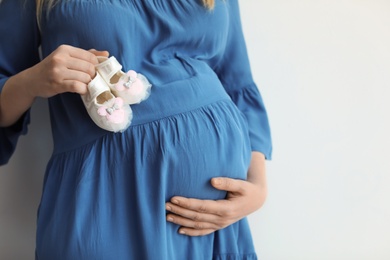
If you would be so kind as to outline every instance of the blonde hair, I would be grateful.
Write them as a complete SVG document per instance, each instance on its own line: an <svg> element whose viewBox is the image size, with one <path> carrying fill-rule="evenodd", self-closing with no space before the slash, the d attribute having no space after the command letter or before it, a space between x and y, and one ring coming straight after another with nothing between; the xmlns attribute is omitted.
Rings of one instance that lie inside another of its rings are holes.
<svg viewBox="0 0 390 260"><path fill-rule="evenodd" d="M214 8L215 4L215 0L202 0L205 7L209 9L210 10Z"/></svg>
<svg viewBox="0 0 390 260"><path fill-rule="evenodd" d="M49 10L60 0L36 0L36 4L37 8L36 9L36 13L38 20L39 21L40 21L43 8L45 7ZM211 10L214 8L215 4L215 0L202 0L203 4L207 9ZM1 2L3 0L0 0L0 4Z"/></svg>

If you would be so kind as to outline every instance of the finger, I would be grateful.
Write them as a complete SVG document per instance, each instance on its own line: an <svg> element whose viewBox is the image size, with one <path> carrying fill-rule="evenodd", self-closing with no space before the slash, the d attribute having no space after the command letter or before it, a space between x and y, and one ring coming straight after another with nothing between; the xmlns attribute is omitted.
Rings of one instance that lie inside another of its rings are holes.
<svg viewBox="0 0 390 260"><path fill-rule="evenodd" d="M67 45L60 45L62 46L58 47L58 51L68 53L68 55L74 58L83 60L91 63L95 65L98 64L98 61L95 55L89 51L79 48Z"/></svg>
<svg viewBox="0 0 390 260"><path fill-rule="evenodd" d="M67 58L65 65L69 70L73 70L82 72L86 73L92 78L94 77L96 73L95 66L91 63L90 62L74 58L69 58L68 60Z"/></svg>
<svg viewBox="0 0 390 260"><path fill-rule="evenodd" d="M71 80L65 80L64 83L64 85L66 89L67 90L62 92L68 92L77 93L81 95L87 94L88 90L87 89L87 84L83 83L79 81Z"/></svg>
<svg viewBox="0 0 390 260"><path fill-rule="evenodd" d="M107 51L99 51L94 49L90 49L89 51L96 56L100 56L107 57L109 56L109 52Z"/></svg>
<svg viewBox="0 0 390 260"><path fill-rule="evenodd" d="M216 231L217 230L211 229L204 229L200 230L198 229L194 229L182 227L178 231L180 234L190 236L202 236L210 234Z"/></svg>
<svg viewBox="0 0 390 260"><path fill-rule="evenodd" d="M68 80L73 81L71 80L82 82L80 83L88 84L92 79L92 77L88 74L84 72L76 70L65 70L61 76L65 82L65 80Z"/></svg>
<svg viewBox="0 0 390 260"><path fill-rule="evenodd" d="M53 69L53 71L47 79L54 93L57 94L67 92L72 92L81 94L85 94L87 90L87 85L91 80L91 76L86 73L74 70L70 70L65 68L64 69L60 69L56 68L58 69Z"/></svg>
<svg viewBox="0 0 390 260"><path fill-rule="evenodd" d="M198 212L212 214L217 215L221 215L221 209L222 211L224 205L223 204L227 201L223 200L218 201L210 200L203 200L176 196L171 199L171 203L182 208L183 208Z"/></svg>
<svg viewBox="0 0 390 260"><path fill-rule="evenodd" d="M217 224L212 222L196 221L177 215L172 214L168 214L166 217L167 221L185 227L196 229L214 229L214 230L222 228L222 226L218 225Z"/></svg>
<svg viewBox="0 0 390 260"><path fill-rule="evenodd" d="M220 190L232 192L244 193L246 189L247 183L246 181L235 179L223 177L218 177L216 178L212 178L211 181L212 186L217 189Z"/></svg>
<svg viewBox="0 0 390 260"><path fill-rule="evenodd" d="M181 207L168 202L166 205L166 210L183 217L187 219L190 219L194 221L213 222L215 222L218 215L206 213L207 212L200 212L184 208Z"/></svg>

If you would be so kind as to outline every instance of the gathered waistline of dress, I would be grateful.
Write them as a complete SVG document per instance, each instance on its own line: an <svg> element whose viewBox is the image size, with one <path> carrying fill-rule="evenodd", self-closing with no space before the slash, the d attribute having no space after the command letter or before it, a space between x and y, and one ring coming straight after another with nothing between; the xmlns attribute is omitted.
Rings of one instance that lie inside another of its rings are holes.
<svg viewBox="0 0 390 260"><path fill-rule="evenodd" d="M212 103L229 98L225 90L217 77L213 75L201 76L197 75L188 79L173 82L153 88L149 99L140 104L131 106L132 107L134 116L130 127L154 121L199 108Z"/></svg>
<svg viewBox="0 0 390 260"><path fill-rule="evenodd" d="M180 114L200 108L222 100L229 100L230 98L216 75L208 73L209 74L197 74L190 78L172 82L159 86L153 86L149 98L139 104L131 105L133 112L133 119L130 128ZM73 150L95 141L104 136L111 133L101 129L96 127L92 129L82 136L78 136L72 135L67 138L65 137L54 141L54 148L53 155ZM128 129L124 131L130 131Z"/></svg>

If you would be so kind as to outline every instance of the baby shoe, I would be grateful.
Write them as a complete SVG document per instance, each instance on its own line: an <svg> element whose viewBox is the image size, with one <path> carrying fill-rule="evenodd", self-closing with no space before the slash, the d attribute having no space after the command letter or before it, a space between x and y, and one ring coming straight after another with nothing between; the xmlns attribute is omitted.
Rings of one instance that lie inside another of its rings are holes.
<svg viewBox="0 0 390 260"><path fill-rule="evenodd" d="M88 85L88 93L84 95L80 95L88 113L91 118L95 123L97 125L103 129L113 132L122 132L129 127L132 119L132 111L129 105L125 104L122 98L114 96L104 80L98 73L95 77Z"/></svg>
<svg viewBox="0 0 390 260"><path fill-rule="evenodd" d="M96 67L96 69L101 76L106 82L110 88L113 94L117 97L121 97L124 101L126 103L131 105L139 103L149 97L151 88L152 85L148 81L145 76L130 69L126 74L122 70L122 65L118 62L116 58L112 56L110 58L98 56L99 63Z"/></svg>

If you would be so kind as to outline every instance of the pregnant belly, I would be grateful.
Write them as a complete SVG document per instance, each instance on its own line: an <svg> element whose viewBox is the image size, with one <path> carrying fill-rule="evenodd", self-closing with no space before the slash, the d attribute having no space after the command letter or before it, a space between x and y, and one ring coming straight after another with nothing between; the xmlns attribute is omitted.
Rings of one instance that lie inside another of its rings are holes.
<svg viewBox="0 0 390 260"><path fill-rule="evenodd" d="M194 111L191 111L169 119L173 124L166 128L170 131L161 136L168 136L160 145L158 149L159 153L154 156L162 162L158 167L160 173L158 177L161 182L157 184L156 189L165 189L166 200L173 196L181 196L204 199L221 199L225 197L226 193L213 188L210 182L211 178L216 177L227 177L239 179L245 179L251 156L250 145L245 122L235 106L229 101L221 101Z"/></svg>

